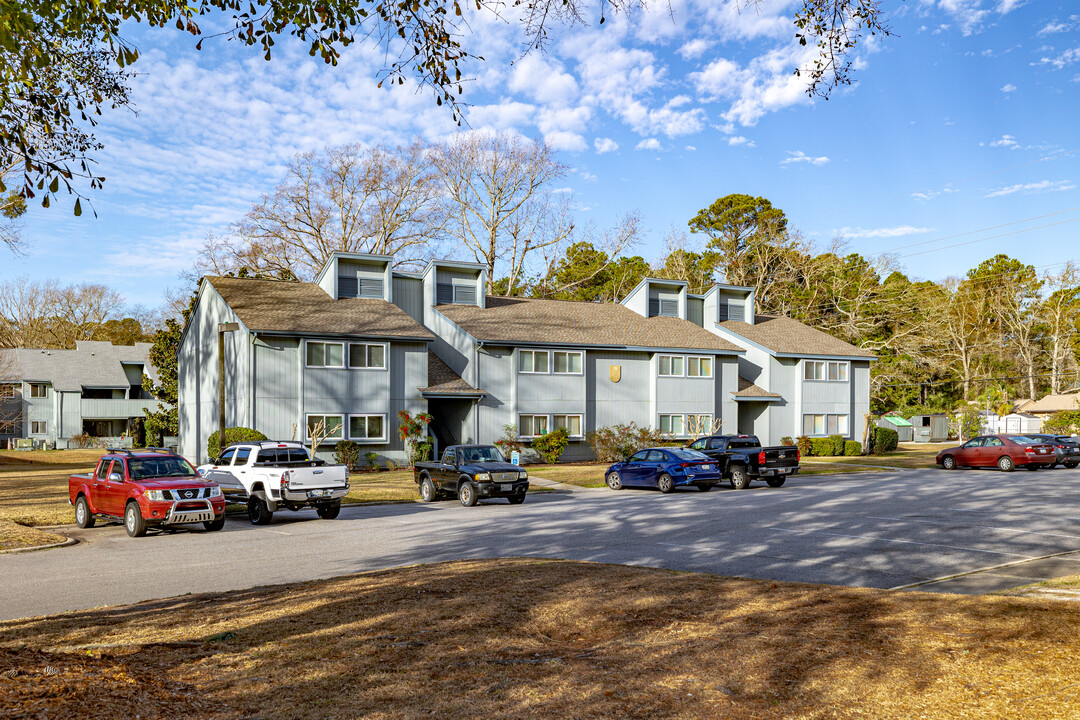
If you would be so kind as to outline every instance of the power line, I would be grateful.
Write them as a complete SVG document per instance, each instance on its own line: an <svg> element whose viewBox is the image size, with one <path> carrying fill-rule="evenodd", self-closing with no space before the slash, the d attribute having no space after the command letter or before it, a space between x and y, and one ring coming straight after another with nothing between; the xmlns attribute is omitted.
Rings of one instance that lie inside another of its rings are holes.
<svg viewBox="0 0 1080 720"><path fill-rule="evenodd" d="M894 387L918 387L951 384L978 383L989 382L1022 380L1058 377L1059 378L1080 376L1080 370L1074 371L1054 373L1045 373L1032 375L1010 376L1001 376L982 378L972 378L967 380L959 379L931 380L919 382L895 383L889 383L878 385L879 388Z"/></svg>
<svg viewBox="0 0 1080 720"><path fill-rule="evenodd" d="M1074 218L1015 231L954 244L912 253L900 255L897 257L907 258L953 248L1019 234L1023 233L1078 221L1080 218Z"/></svg>
<svg viewBox="0 0 1080 720"><path fill-rule="evenodd" d="M906 244L905 248L925 245L966 236L972 234L994 230L1009 226L1041 219L1079 210L1080 206L1070 208L997 225L929 240ZM894 248L898 250L903 248Z"/></svg>

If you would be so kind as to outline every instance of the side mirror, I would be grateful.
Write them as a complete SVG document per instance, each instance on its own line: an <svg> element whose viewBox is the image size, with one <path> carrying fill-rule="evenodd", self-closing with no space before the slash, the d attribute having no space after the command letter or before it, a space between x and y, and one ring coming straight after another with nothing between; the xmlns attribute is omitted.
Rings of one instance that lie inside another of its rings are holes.
<svg viewBox="0 0 1080 720"><path fill-rule="evenodd" d="M111 482L119 482L117 483L124 482L120 473L113 472L108 475L108 480Z"/></svg>

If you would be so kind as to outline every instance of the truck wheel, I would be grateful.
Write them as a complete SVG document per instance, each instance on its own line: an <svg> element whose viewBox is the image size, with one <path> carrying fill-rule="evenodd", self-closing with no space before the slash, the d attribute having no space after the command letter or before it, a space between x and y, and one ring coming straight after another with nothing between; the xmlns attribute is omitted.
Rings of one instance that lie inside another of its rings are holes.
<svg viewBox="0 0 1080 720"><path fill-rule="evenodd" d="M340 501L317 506L316 510L320 518L329 520L338 517L341 507Z"/></svg>
<svg viewBox="0 0 1080 720"><path fill-rule="evenodd" d="M778 488L783 486L786 480L786 477L779 476L781 477L770 477L766 479L768 486L774 488Z"/></svg>
<svg viewBox="0 0 1080 720"><path fill-rule="evenodd" d="M225 514L222 513L221 517L211 521L203 522L204 528L208 531L220 531L225 526Z"/></svg>
<svg viewBox="0 0 1080 720"><path fill-rule="evenodd" d="M663 493L666 494L673 492L674 488L674 482L670 475L663 473L658 477L657 484L658 489Z"/></svg>
<svg viewBox="0 0 1080 720"><path fill-rule="evenodd" d="M476 505L478 500L477 493L471 482L464 481L459 484L458 491L458 497L460 504L466 507L471 507Z"/></svg>
<svg viewBox="0 0 1080 720"><path fill-rule="evenodd" d="M735 466L731 468L730 484L733 488L739 490L748 488L751 481L744 467L740 466Z"/></svg>
<svg viewBox="0 0 1080 720"><path fill-rule="evenodd" d="M125 528L129 537L140 537L145 535L147 527L146 523L142 516L138 503L134 501L129 501L125 510Z"/></svg>
<svg viewBox="0 0 1080 720"><path fill-rule="evenodd" d="M507 498L510 504L523 504L526 498L526 493L522 491L522 493L510 496Z"/></svg>
<svg viewBox="0 0 1080 720"><path fill-rule="evenodd" d="M76 523L79 528L93 528L96 522L85 496L80 495L76 501L75 509Z"/></svg>
<svg viewBox="0 0 1080 720"><path fill-rule="evenodd" d="M247 508L249 520L256 525L263 525L268 524L272 521L273 513L267 505L261 493L255 493L249 499Z"/></svg>
<svg viewBox="0 0 1080 720"><path fill-rule="evenodd" d="M606 483L611 490L621 490L623 486L619 472L612 472L607 475L606 479Z"/></svg>
<svg viewBox="0 0 1080 720"><path fill-rule="evenodd" d="M432 480L427 476L422 476L419 489L421 500L428 503L435 501L437 497L436 489Z"/></svg>

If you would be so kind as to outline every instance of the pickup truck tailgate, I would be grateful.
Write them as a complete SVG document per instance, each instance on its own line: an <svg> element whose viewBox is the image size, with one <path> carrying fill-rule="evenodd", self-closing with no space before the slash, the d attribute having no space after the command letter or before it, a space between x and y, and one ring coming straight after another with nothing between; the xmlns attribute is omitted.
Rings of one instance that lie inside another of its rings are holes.
<svg viewBox="0 0 1080 720"><path fill-rule="evenodd" d="M289 469L289 486L292 491L299 491L313 489L342 488L347 485L346 467L338 465L336 466L314 467L295 467Z"/></svg>
<svg viewBox="0 0 1080 720"><path fill-rule="evenodd" d="M759 469L767 469L794 468L799 466L798 453L797 448L792 446L781 446L777 447L764 448L758 453L764 453L765 457L765 464L759 463Z"/></svg>

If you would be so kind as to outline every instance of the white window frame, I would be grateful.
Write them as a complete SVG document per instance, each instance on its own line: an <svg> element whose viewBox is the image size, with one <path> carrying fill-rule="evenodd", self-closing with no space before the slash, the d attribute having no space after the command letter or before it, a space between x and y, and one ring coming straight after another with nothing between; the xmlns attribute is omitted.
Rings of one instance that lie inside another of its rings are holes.
<svg viewBox="0 0 1080 720"><path fill-rule="evenodd" d="M682 355L659 354L657 362L657 373L658 377L685 377L687 366L686 357ZM669 373L664 373L662 369L663 359L669 359ZM673 372L673 367L676 360L680 362L680 373Z"/></svg>
<svg viewBox="0 0 1080 720"><path fill-rule="evenodd" d="M676 438L681 437L685 437L687 432L686 427L686 418L684 414L678 413L659 413L657 427L661 432L665 432ZM663 430L663 418L669 418L673 419L678 418L681 428L676 432L669 420L669 430Z"/></svg>
<svg viewBox="0 0 1080 720"><path fill-rule="evenodd" d="M546 350L531 350L519 349L517 366L519 374L540 374L542 375L551 374L552 363L551 362L550 351ZM542 371L535 370L535 357L538 355L544 355L546 358L546 369ZM522 359L526 353L532 358L530 367L534 369L526 370L522 370Z"/></svg>
<svg viewBox="0 0 1080 720"><path fill-rule="evenodd" d="M826 373L826 362L822 360L804 360L804 381L825 381L827 376ZM820 369L820 377L817 371Z"/></svg>
<svg viewBox="0 0 1080 720"><path fill-rule="evenodd" d="M711 356L687 356L685 366L686 377L699 378L713 378L713 372L714 358ZM700 372L701 362L707 362L709 367L709 371L706 375ZM698 374L691 374L691 362L697 361L699 368Z"/></svg>
<svg viewBox="0 0 1080 720"><path fill-rule="evenodd" d="M347 368L351 370L366 371L383 371L387 370L387 356L389 352L388 343L358 342L350 342L348 345L348 357L346 358ZM367 365L371 347L381 347L383 351L383 362L382 366L373 366ZM363 348L365 366L354 366L351 361L354 348Z"/></svg>
<svg viewBox="0 0 1080 720"><path fill-rule="evenodd" d="M707 423L702 425L702 427L706 427L711 430L714 420L714 415L711 413L686 413L684 420L684 428L688 434L689 430L690 422L691 417L699 418L703 417L707 418Z"/></svg>
<svg viewBox="0 0 1080 720"><path fill-rule="evenodd" d="M553 413L551 417L550 428L554 430L558 429L557 422L557 418L565 418L564 422L570 438L579 438L584 437L584 415L581 413ZM577 433L570 432L569 418L578 418L579 432Z"/></svg>
<svg viewBox="0 0 1080 720"><path fill-rule="evenodd" d="M311 439L309 431L311 426L310 419L314 417L326 418L335 417L341 419L341 436L337 437L327 436L321 442L338 441L345 439L347 432L346 419L346 415L342 413L311 413L305 415L305 437L309 443Z"/></svg>
<svg viewBox="0 0 1080 720"><path fill-rule="evenodd" d="M373 413L356 413L347 415L345 432L349 440L361 443L367 443L374 444L387 442L387 419L385 414ZM365 429L367 426L367 419L375 417L380 418L382 422L382 433L380 437L369 437L365 436L361 437L352 435L352 418L365 418Z"/></svg>
<svg viewBox="0 0 1080 720"><path fill-rule="evenodd" d="M306 368L325 369L345 369L347 360L345 343L340 341L326 341L306 340L304 347L304 359ZM325 347L324 348L324 364L320 365L312 365L308 363L308 347L313 344L330 345L337 345L341 347L342 365L329 365L325 364Z"/></svg>
<svg viewBox="0 0 1080 720"><path fill-rule="evenodd" d="M43 399L48 397L48 384L44 383L30 383L30 397L33 399ZM38 394L38 388L41 388L41 394Z"/></svg>
<svg viewBox="0 0 1080 720"><path fill-rule="evenodd" d="M47 427L48 423L44 420L32 420L30 422L32 435L44 435L48 433ZM39 425L41 429L34 429L38 427Z"/></svg>
<svg viewBox="0 0 1080 720"><path fill-rule="evenodd" d="M804 413L802 424L803 434L813 437L827 437L832 434L838 434L847 438L850 433L850 415L845 413ZM822 417L822 428L821 432L805 432L805 417ZM836 433L829 433L828 429L830 418L836 418L837 428Z"/></svg>
<svg viewBox="0 0 1080 720"><path fill-rule="evenodd" d="M534 438L539 437L544 434L551 431L551 421L549 415L541 413L518 413L518 426L519 438ZM530 423L534 434L521 434L523 418L531 418ZM544 418L544 433L535 434L536 426L535 422L537 418Z"/></svg>
<svg viewBox="0 0 1080 720"><path fill-rule="evenodd" d="M550 365L552 374L563 375L577 375L579 376L584 374L584 353L581 351L570 351L556 350L551 352ZM577 371L559 371L555 369L555 357L558 355L567 355L567 367L570 367L570 356L577 355L579 360L578 364L580 369Z"/></svg>
<svg viewBox="0 0 1080 720"><path fill-rule="evenodd" d="M847 382L849 376L848 367L848 363L844 361L828 361L826 369L826 379L831 382ZM834 369L836 374L835 378L832 377Z"/></svg>

